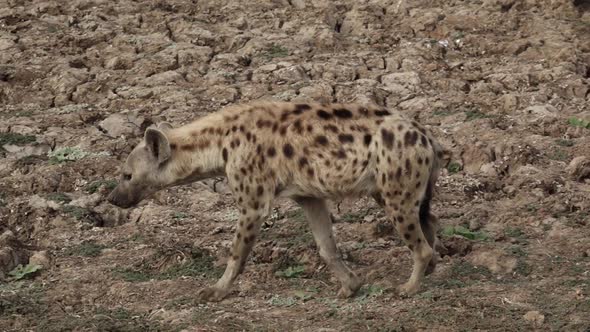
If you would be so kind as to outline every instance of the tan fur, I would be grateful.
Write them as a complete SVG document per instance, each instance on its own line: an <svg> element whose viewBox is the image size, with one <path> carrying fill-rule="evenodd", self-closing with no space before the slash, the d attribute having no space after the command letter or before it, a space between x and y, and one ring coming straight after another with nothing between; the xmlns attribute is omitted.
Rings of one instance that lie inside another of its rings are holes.
<svg viewBox="0 0 590 332"><path fill-rule="evenodd" d="M421 225L418 212L424 199L427 186L433 187L440 169L450 156L424 127L393 112L379 107L347 104L301 104L277 102L260 102L232 106L204 117L180 128L171 129L166 125L156 133L146 133L146 139L133 150L122 171L128 175L111 194L110 201L120 206L130 206L159 189L225 174L240 210L240 217L232 248L232 253L225 273L215 286L200 291L201 299L215 301L225 297L242 268L259 232L261 222L270 212L272 202L277 197L293 198L305 211L321 255L341 282L340 296L347 297L353 295L363 283L342 261L333 238L331 222L324 200L354 196L371 195L382 205L413 253L414 267L409 281L400 287L403 293L412 294L418 291L423 274L434 269L433 247L436 241L437 219L435 215L428 215L429 221ZM170 156L162 162L162 156L168 156L165 147L170 147Z"/></svg>

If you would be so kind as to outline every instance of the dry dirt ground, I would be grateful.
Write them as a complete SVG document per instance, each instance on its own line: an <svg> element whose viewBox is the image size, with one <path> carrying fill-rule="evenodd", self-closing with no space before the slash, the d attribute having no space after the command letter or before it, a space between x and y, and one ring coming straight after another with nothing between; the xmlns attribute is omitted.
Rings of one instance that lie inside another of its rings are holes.
<svg viewBox="0 0 590 332"><path fill-rule="evenodd" d="M345 0L251 0L152 0L3 0L0 4L0 290L0 331L449 331L590 331L590 110L590 4L583 0ZM148 125L164 119L178 125L231 103L260 99L375 102L396 109L430 126L455 157L439 181L433 210L441 217L445 250L435 273L428 277L422 292L413 298L400 298L393 289L410 275L411 257L377 206L368 199L333 203L336 234L346 261L368 281L357 297L345 301L335 297L338 285L321 262L301 211L289 201L279 202L230 298L218 304L199 304L194 297L198 289L216 280L222 271L237 214L225 182L212 180L170 190L132 210L121 210L104 202L122 161ZM42 268L35 273L10 274L18 264Z"/></svg>

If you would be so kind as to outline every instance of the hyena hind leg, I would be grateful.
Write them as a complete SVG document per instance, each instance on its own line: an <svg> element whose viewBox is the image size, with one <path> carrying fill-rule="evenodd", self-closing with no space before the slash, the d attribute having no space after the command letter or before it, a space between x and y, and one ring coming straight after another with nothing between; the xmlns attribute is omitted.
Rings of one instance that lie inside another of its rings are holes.
<svg viewBox="0 0 590 332"><path fill-rule="evenodd" d="M315 198L300 198L294 199L303 209L311 229L321 257L329 267L341 284L341 287L338 293L338 297L345 298L353 296L363 283L359 277L346 266L338 250L333 235L331 217L324 200Z"/></svg>

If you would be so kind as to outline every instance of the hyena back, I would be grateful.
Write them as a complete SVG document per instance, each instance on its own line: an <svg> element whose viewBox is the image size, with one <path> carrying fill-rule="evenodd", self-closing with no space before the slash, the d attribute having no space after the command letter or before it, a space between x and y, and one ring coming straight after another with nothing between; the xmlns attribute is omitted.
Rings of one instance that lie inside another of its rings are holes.
<svg viewBox="0 0 590 332"><path fill-rule="evenodd" d="M326 204L326 199L340 199L344 197L370 195L382 206L413 254L413 269L409 280L399 288L402 293L413 294L417 292L424 274L433 270L436 261L433 255L436 240L437 217L429 212L432 192L440 170L449 155L423 126L384 108L351 104L333 104L261 102L233 106L208 115L180 128L173 129L168 125L147 129L143 141L132 151L122 169L121 181L108 198L113 204L123 207L130 207L156 191L172 186L191 182L214 176L226 176L240 212L239 220L225 273L214 286L201 290L199 295L203 300L218 301L225 297L242 269L259 233L262 221L270 213L272 201L278 197L290 197L302 207L309 222L321 256L341 283L339 297L351 297L361 286L362 280L346 266L341 258L332 234L332 223Z"/></svg>

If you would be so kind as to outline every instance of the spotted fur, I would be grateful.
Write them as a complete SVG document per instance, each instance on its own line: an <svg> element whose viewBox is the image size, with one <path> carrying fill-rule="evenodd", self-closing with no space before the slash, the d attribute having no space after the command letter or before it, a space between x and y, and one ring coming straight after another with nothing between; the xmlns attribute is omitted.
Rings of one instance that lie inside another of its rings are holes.
<svg viewBox="0 0 590 332"><path fill-rule="evenodd" d="M331 219L324 200L352 196L372 196L382 206L413 254L414 265L411 277L400 289L405 293L412 294L418 291L423 275L434 268L433 249L436 241L437 217L429 212L432 192L440 169L449 156L428 130L416 122L406 119L397 113L380 107L363 105L267 102L231 106L179 128L171 129L167 126L147 129L144 140L131 153L122 169L124 176L109 198L112 203L124 207L132 206L152 193L167 187L191 182L214 176L226 176L240 211L240 215L226 271L217 284L200 291L200 297L205 300L220 300L225 297L242 269L259 233L261 224L270 211L273 200L279 197L287 197L296 201L303 209L308 219L321 255L341 283L340 295L344 297L352 296L360 287L363 282L342 262L332 234Z"/></svg>

